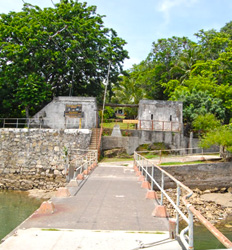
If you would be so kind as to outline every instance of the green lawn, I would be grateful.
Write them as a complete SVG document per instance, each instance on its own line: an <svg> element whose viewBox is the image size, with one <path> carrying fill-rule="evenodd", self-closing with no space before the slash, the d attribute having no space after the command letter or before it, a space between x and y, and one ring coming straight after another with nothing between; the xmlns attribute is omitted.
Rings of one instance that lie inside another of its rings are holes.
<svg viewBox="0 0 232 250"><path fill-rule="evenodd" d="M133 161L134 159L132 155L131 157L125 158L103 158L99 161L102 162L118 162L129 161Z"/></svg>
<svg viewBox="0 0 232 250"><path fill-rule="evenodd" d="M135 127L135 124L129 124L121 122L116 122L118 123L114 122L109 122L111 123L103 123L103 128L105 128L114 129L112 128L116 125L119 125L120 127L120 129L135 129L136 125Z"/></svg>
<svg viewBox="0 0 232 250"><path fill-rule="evenodd" d="M189 165L194 164L205 163L205 161L193 161L189 162L167 162L159 164L162 166L169 165Z"/></svg>

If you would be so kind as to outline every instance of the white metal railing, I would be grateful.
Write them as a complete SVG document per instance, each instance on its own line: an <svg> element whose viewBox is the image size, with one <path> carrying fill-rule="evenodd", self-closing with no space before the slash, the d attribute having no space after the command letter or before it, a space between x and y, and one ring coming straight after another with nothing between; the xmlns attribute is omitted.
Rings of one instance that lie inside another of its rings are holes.
<svg viewBox="0 0 232 250"><path fill-rule="evenodd" d="M151 120L137 120L117 119L105 119L105 122L120 125L121 129L140 130L159 131L166 131L171 132L169 131L176 132L181 132L182 130L183 124L179 122L171 121Z"/></svg>
<svg viewBox="0 0 232 250"><path fill-rule="evenodd" d="M155 158L150 158L151 160L158 159L158 163L166 162L166 161L168 157L169 161L173 159L171 158L174 157L174 160L178 159L179 156L181 158L186 157L186 160L188 156L201 155L202 155L203 158L208 159L206 158L210 158L214 157L211 155L215 155L216 158L220 158L220 151L219 147L212 150L202 148L198 147L193 147L195 148L186 148L174 149L162 150L136 151L139 154L143 154L144 157L152 156ZM194 161L194 157L192 157L193 162Z"/></svg>
<svg viewBox="0 0 232 250"><path fill-rule="evenodd" d="M161 191L161 196L159 201L157 202L161 205L163 205L164 196L172 205L176 212L176 232L180 237L181 241L187 250L194 250L194 245L193 238L194 240L193 227L193 216L195 216L226 248L232 248L232 242L227 238L207 220L187 201L193 195L193 191L160 167L155 165L149 160L142 156L136 152L134 152L134 160L135 164L139 169L144 176L146 180L151 182L151 190L154 190L155 186ZM165 190L165 177L171 179L176 185L176 201L173 201L171 197L167 193ZM185 222L186 222L188 226L182 230L179 235L179 225L180 215ZM184 204L188 213L188 217L183 213L180 208L181 201ZM160 181L156 176L158 172L160 176ZM182 195L182 191L185 193Z"/></svg>
<svg viewBox="0 0 232 250"><path fill-rule="evenodd" d="M88 166L89 168L92 164L97 163L98 159L98 151L96 150L88 150L87 153L80 155L77 156L69 162L68 161L67 170L67 179L68 183L71 179L76 179L76 178L78 174L82 174L85 170L88 170ZM76 150L71 150L74 151L81 151L78 149Z"/></svg>
<svg viewBox="0 0 232 250"><path fill-rule="evenodd" d="M38 129L47 128L54 128L58 127L71 128L79 128L80 126L80 119L68 119L64 118L63 122L58 123L56 119L44 118L0 118L0 128L29 128L27 129L34 128L40 128Z"/></svg>

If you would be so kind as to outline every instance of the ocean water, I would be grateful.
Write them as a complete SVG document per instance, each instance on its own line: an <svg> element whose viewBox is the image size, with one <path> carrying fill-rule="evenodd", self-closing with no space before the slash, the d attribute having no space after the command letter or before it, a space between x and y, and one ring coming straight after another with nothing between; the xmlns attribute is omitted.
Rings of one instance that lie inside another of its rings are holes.
<svg viewBox="0 0 232 250"><path fill-rule="evenodd" d="M29 198L26 192L18 191L0 191L0 240L3 238L14 229L22 222L34 212L39 207L42 202L42 200L34 198Z"/></svg>
<svg viewBox="0 0 232 250"><path fill-rule="evenodd" d="M216 237L209 232L204 226L195 226L194 229L194 248L195 250L212 249L226 249L216 238ZM232 230L231 228L221 227L219 228L218 228L226 237L232 241Z"/></svg>
<svg viewBox="0 0 232 250"><path fill-rule="evenodd" d="M26 192L16 191L0 191L0 240L8 234L35 211L41 204L43 200L29 197ZM213 249L226 249L204 226L194 226L194 250ZM220 227L219 230L227 237L232 241L232 228ZM232 221L228 223L232 225Z"/></svg>

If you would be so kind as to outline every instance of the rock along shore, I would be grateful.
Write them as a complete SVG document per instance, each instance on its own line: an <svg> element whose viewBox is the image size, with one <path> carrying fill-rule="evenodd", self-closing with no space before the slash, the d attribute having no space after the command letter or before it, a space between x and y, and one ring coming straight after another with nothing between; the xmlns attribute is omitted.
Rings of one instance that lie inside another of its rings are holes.
<svg viewBox="0 0 232 250"><path fill-rule="evenodd" d="M214 189L202 191L198 189L194 189L192 197L190 197L189 201L194 207L196 209L209 221L213 224L218 225L223 225L228 228L232 228L232 188L226 189L228 188L223 188L219 189L215 187ZM164 200L164 205L166 206L169 216L175 218L175 210L165 197ZM165 190L171 198L175 201L176 199L176 190L174 189ZM182 203L180 206L181 211L187 216L188 216L185 206ZM198 223L198 219L194 217L194 222ZM159 192L156 193L160 195Z"/></svg>

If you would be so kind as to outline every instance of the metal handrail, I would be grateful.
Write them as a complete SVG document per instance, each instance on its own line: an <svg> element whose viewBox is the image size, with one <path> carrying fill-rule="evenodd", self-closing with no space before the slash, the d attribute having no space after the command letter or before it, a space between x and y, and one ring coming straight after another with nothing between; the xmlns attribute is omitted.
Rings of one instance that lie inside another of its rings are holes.
<svg viewBox="0 0 232 250"><path fill-rule="evenodd" d="M48 127L47 122L49 122L49 126L58 125L57 121L50 118L42 117L44 118L0 118L0 127L4 128L8 127L9 128L18 128L21 126L29 128L37 127L42 128L46 128ZM135 128L130 128L130 130L146 130L159 131L163 131L180 132L182 128L182 123L178 122L170 121L148 120L138 120L138 126L133 127ZM78 128L80 126L79 121L79 119L75 119L74 124L71 124L71 126L75 126ZM118 124L116 123L121 122L124 120L118 119L108 119L109 121ZM62 125L69 126L70 124L59 123ZM146 126L142 126L144 122Z"/></svg>
<svg viewBox="0 0 232 250"><path fill-rule="evenodd" d="M192 148L184 148L176 149L158 150L153 150L135 151L139 154L143 154L146 159L146 154L152 154L157 155L158 158L159 156L159 162L158 160L157 164L161 164L163 159L164 159L167 157L169 157L170 158L174 156L176 158L186 156L202 155L203 157L204 158L207 154L207 156L217 154L221 159L220 155L220 151L219 147L217 152L216 149L213 153L213 151L204 150L204 148L196 147ZM153 160L155 159L151 159L149 160ZM168 154L165 154L166 153Z"/></svg>
<svg viewBox="0 0 232 250"><path fill-rule="evenodd" d="M176 229L177 235L179 232L179 216L181 216L187 223L189 225L180 232L180 239L185 247L190 250L194 250L193 238L194 240L193 229L193 215L196 216L203 225L227 248L232 248L232 242L227 238L218 230L195 209L187 200L193 195L193 191L167 172L160 167L154 164L150 161L136 152L134 152L134 157L135 165L139 167L143 171L141 171L145 176L147 181L149 176L151 183L151 190L154 190L154 183L161 192L161 196L160 201L158 201L160 205L163 205L163 198L164 194L167 199L172 205L176 211ZM164 188L164 177L166 176L176 183L177 193L177 197L176 204L167 193ZM186 208L188 212L188 217L179 209L181 194L181 187L188 193L182 197L182 201ZM154 170L156 167L161 173L161 185L155 180L154 175ZM148 168L148 163L150 168L152 166L152 174L149 173ZM185 234L188 233L188 236Z"/></svg>
<svg viewBox="0 0 232 250"><path fill-rule="evenodd" d="M186 155L184 154L188 155L201 154L199 153L204 154L204 148L195 147L191 148L185 148L173 149L157 150L150 150L138 151L135 152L139 153L160 153L158 154L165 152L179 152L183 151L184 152L180 155ZM193 150L198 150L202 151L200 153L198 152L194 153L189 151L195 151ZM216 152L207 152L207 153L211 154L215 154L220 152L218 151ZM186 152L188 153L185 153Z"/></svg>
<svg viewBox="0 0 232 250"><path fill-rule="evenodd" d="M78 174L82 173L83 171L88 169L88 167L92 165L92 164L96 162L97 164L98 159L97 154L97 150L88 150L88 152L82 155L78 155L75 159L71 160L68 165L68 171L69 173L70 166L71 164L75 164L75 167L73 176L70 178L74 179L76 178ZM77 151L79 151L78 149ZM68 181L70 181L69 179Z"/></svg>
<svg viewBox="0 0 232 250"><path fill-rule="evenodd" d="M52 127L55 125L64 125L65 127L65 128L71 125L73 127L79 128L79 121L78 119L74 120L71 120L74 122L71 124L66 124L66 122L62 122L58 123L57 120L54 120L50 118L46 118L42 117L44 118L0 118L0 127L5 128L17 128L24 127L29 129L32 128L39 128L39 129ZM49 126L45 123L49 122L50 124Z"/></svg>
<svg viewBox="0 0 232 250"><path fill-rule="evenodd" d="M162 131L181 132L183 123L172 121L152 120L131 120L132 121L138 121L136 127L134 122L129 122L130 120L128 120L127 127L127 129L134 130L143 130ZM121 122L122 123L126 119L106 119L107 123L113 123L117 124ZM129 124L133 124L134 125L133 128L129 128ZM126 124L125 125L126 127Z"/></svg>

